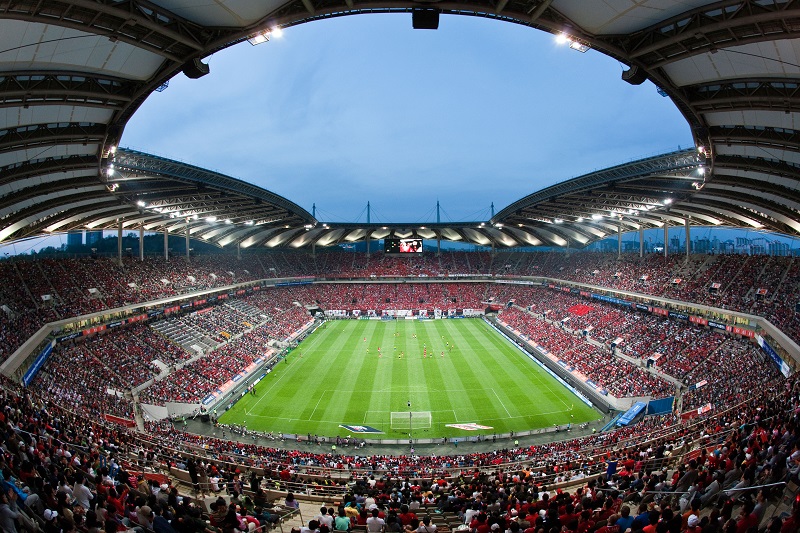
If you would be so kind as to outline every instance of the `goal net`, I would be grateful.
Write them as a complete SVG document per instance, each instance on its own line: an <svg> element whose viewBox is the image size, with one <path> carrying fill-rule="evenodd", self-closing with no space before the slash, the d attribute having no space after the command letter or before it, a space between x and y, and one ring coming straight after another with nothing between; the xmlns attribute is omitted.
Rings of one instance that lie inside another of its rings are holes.
<svg viewBox="0 0 800 533"><path fill-rule="evenodd" d="M413 412L391 412L391 429L396 430L423 429L427 429L431 428L432 420L431 411Z"/></svg>

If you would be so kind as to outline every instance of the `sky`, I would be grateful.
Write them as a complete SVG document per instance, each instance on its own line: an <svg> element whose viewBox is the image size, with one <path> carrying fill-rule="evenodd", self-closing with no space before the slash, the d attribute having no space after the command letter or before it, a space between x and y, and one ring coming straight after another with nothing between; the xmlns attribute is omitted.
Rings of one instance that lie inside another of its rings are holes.
<svg viewBox="0 0 800 533"><path fill-rule="evenodd" d="M256 47L244 42L207 58L211 74L195 81L178 74L164 92L152 94L128 123L120 145L194 164L245 180L288 198L310 212L315 203L317 219L326 222L366 222L366 202L371 204L371 222L433 222L437 199L441 204L442 222L488 220L491 202L497 211L521 197L568 178L636 159L693 145L688 125L669 99L661 97L650 82L635 87L621 81L622 64L593 50L583 54L556 43L552 35L522 26L479 18L442 15L439 30L412 30L410 14L370 14L324 20L288 28L281 37Z"/></svg>

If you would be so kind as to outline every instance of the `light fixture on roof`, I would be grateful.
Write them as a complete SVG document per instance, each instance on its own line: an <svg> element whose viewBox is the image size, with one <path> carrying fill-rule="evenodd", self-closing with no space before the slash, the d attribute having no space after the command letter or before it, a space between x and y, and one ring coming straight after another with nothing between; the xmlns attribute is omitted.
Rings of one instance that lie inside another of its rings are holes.
<svg viewBox="0 0 800 533"><path fill-rule="evenodd" d="M603 215L601 214L593 214L591 218L594 220L599 220L603 218Z"/></svg>
<svg viewBox="0 0 800 533"><path fill-rule="evenodd" d="M254 222L251 220L249 220L245 222L245 225L250 226L254 225Z"/></svg>
<svg viewBox="0 0 800 533"><path fill-rule="evenodd" d="M571 42L571 41L570 37L566 34L564 33L560 33L555 36L555 39L556 43L562 45Z"/></svg>
<svg viewBox="0 0 800 533"><path fill-rule="evenodd" d="M579 223L584 221L584 218L582 217L578 217L577 219L577 223L578 221Z"/></svg>
<svg viewBox="0 0 800 533"><path fill-rule="evenodd" d="M498 228L502 228L503 226L503 224L502 223L498 223L494 225Z"/></svg>
<svg viewBox="0 0 800 533"><path fill-rule="evenodd" d="M693 182L692 185L696 190L700 190L704 188L705 182L704 181L702 182Z"/></svg>
<svg viewBox="0 0 800 533"><path fill-rule="evenodd" d="M563 219L557 218L556 218L552 221L556 224L562 224L564 222Z"/></svg>
<svg viewBox="0 0 800 533"><path fill-rule="evenodd" d="M232 224L232 223L231 219L226 219L225 222L227 224Z"/></svg>
<svg viewBox="0 0 800 533"><path fill-rule="evenodd" d="M698 145L697 148L698 153L701 154L705 154L706 152L706 150L704 146L700 145Z"/></svg>
<svg viewBox="0 0 800 533"><path fill-rule="evenodd" d="M706 167L701 165L697 168L698 174L703 175L706 173L707 169Z"/></svg>
<svg viewBox="0 0 800 533"><path fill-rule="evenodd" d="M252 36L247 39L250 44L254 46L268 42L269 42L272 33L268 30L263 31L259 32Z"/></svg>
<svg viewBox="0 0 800 533"><path fill-rule="evenodd" d="M578 41L572 41L569 46L572 49L580 52L583 53L587 52L590 48L590 46L586 44L582 43Z"/></svg>
<svg viewBox="0 0 800 533"><path fill-rule="evenodd" d="M140 200L136 202L139 207L146 207L146 202Z"/></svg>
<svg viewBox="0 0 800 533"><path fill-rule="evenodd" d="M205 219L209 222L215 222L217 221L217 217L215 216L209 216Z"/></svg>
<svg viewBox="0 0 800 533"><path fill-rule="evenodd" d="M195 220L198 220L199 218L200 217L196 214L191 217L191 218Z"/></svg>
<svg viewBox="0 0 800 533"><path fill-rule="evenodd" d="M425 230L426 228L427 227L423 226L419 228L422 230Z"/></svg>
<svg viewBox="0 0 800 533"><path fill-rule="evenodd" d="M117 150L117 146L115 145L111 145L113 146L110 146L108 151L109 151L110 154L115 154Z"/></svg>
<svg viewBox="0 0 800 533"><path fill-rule="evenodd" d="M314 226L311 224L307 224L303 226L305 227L303 228L310 229Z"/></svg>
<svg viewBox="0 0 800 533"><path fill-rule="evenodd" d="M666 198L663 202L664 205L668 205L672 203L672 199L670 198Z"/></svg>
<svg viewBox="0 0 800 533"><path fill-rule="evenodd" d="M250 44L254 46L268 42L269 42L272 37L279 38L283 37L283 32L282 28L276 26L270 29L266 29L257 33L253 35L247 39Z"/></svg>
<svg viewBox="0 0 800 533"><path fill-rule="evenodd" d="M569 35L565 33L560 33L555 36L555 40L557 44L562 45L568 45L572 49L584 53L590 49L591 47L587 44L579 41Z"/></svg>

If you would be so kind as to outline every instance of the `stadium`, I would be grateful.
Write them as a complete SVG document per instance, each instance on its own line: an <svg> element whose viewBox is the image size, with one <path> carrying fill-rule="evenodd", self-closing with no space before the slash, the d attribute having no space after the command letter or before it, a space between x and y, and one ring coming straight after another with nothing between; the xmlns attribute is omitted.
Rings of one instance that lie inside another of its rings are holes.
<svg viewBox="0 0 800 533"><path fill-rule="evenodd" d="M478 2L228 1L61 1L0 3L0 245L58 234L96 236L91 254L19 255L0 260L0 350L2 445L2 531L280 531L447 532L791 532L800 531L800 399L796 372L800 363L800 264L787 249L703 250L689 239L692 227L726 227L796 237L800 231L797 55L800 7L790 1L556 0ZM580 53L593 49L626 65L620 84L654 83L684 117L696 145L595 171L539 190L518 190L518 199L483 221L327 223L284 196L217 171L119 146L126 126L148 97L179 75L198 80L209 73L208 56L239 43L264 43L283 28L370 12L410 18L414 29L436 30L441 17L472 16L555 34ZM643 232L656 229L664 235L660 248L646 243ZM610 238L617 249L585 252L592 244ZM623 249L623 234L638 236L636 247ZM685 231L683 240L670 241L668 229ZM473 246L471 250L448 248L450 242Z"/></svg>

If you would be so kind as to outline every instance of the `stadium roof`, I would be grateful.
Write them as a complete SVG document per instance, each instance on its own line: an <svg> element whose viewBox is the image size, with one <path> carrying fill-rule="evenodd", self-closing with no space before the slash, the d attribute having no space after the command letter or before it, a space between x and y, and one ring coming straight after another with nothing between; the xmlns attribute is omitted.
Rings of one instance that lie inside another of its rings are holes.
<svg viewBox="0 0 800 533"><path fill-rule="evenodd" d="M189 230L192 235L219 244L282 246L326 245L386 235L435 237L485 245L583 245L619 231L685 223L687 217L692 225L732 225L800 235L800 125L800 16L800 2L791 0L606 0L602 2L562 0L435 2L324 0L221 0L200 3L189 0L22 0L0 3L0 242L75 228L116 228L120 218L126 228ZM208 71L201 59L220 49L253 38L267 38L269 29L356 13L407 13L420 8L503 20L566 36L576 48L592 47L630 66L622 78L635 85L649 79L673 100L686 119L701 152L678 152L601 171L538 191L502 210L491 221L438 224L423 228L413 225L322 224L291 201L240 181L183 164L129 151L115 151L128 120L148 95L179 73L198 78Z"/></svg>

